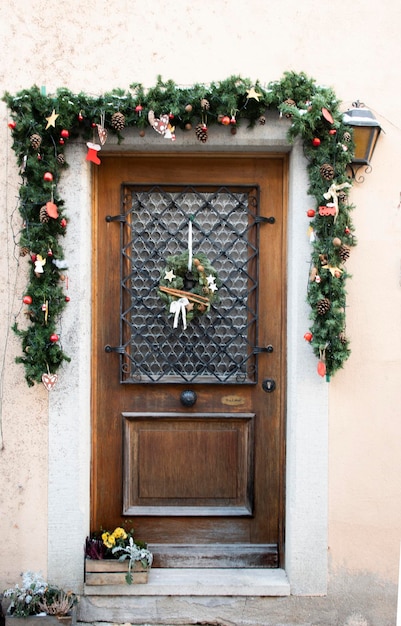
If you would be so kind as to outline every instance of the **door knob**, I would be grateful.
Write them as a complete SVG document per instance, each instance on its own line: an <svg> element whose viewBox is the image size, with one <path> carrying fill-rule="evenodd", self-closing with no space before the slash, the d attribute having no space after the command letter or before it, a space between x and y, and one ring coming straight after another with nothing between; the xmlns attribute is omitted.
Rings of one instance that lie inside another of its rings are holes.
<svg viewBox="0 0 401 626"><path fill-rule="evenodd" d="M195 391L191 390L185 390L181 392L180 398L181 404L186 407L190 407L194 405L195 404L197 399L197 395Z"/></svg>

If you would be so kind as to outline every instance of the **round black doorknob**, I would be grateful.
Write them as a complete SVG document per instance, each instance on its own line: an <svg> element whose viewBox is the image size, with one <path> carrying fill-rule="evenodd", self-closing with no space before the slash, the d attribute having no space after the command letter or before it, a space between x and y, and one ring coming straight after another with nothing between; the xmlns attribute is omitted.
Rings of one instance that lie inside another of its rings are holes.
<svg viewBox="0 0 401 626"><path fill-rule="evenodd" d="M181 404L186 407L190 407L194 405L195 404L197 399L197 395L194 391L190 390L185 390L181 392L180 398Z"/></svg>

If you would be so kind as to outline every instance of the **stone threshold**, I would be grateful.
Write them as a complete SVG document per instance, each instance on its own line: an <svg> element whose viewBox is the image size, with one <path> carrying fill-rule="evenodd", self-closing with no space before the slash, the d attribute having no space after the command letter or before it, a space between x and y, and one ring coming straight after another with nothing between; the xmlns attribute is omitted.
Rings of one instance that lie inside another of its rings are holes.
<svg viewBox="0 0 401 626"><path fill-rule="evenodd" d="M149 572L147 584L119 585L84 585L84 596L90 597L97 596L205 596L254 596L290 596L290 585L284 570L280 569L194 569L190 568L172 569L164 569L152 568Z"/></svg>

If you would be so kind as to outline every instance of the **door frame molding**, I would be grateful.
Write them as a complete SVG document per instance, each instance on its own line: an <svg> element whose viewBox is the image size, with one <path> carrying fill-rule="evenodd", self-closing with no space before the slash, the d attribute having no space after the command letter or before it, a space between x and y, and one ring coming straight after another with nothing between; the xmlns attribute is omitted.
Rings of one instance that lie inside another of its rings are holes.
<svg viewBox="0 0 401 626"><path fill-rule="evenodd" d="M307 165L299 140L290 147L286 138L289 122L269 113L266 125L251 130L240 127L234 138L220 129L214 130L208 144L194 146L193 136L179 134L175 146L149 131L144 139L130 132L120 146L112 136L103 149L104 154L117 154L140 152L204 152L255 153L289 153L287 293L287 362L286 509L285 569L293 594L321 595L327 592L328 410L328 386L316 373L315 359L302 337L309 323L305 288L310 256L305 214L309 207ZM92 202L96 195L91 174L91 165L85 161L86 147L79 142L71 142L67 149L70 166L64 175L60 187L70 220L65 239L65 253L68 264L69 286L71 299L63 320L63 347L73 360L62 368L58 385L49 396L48 577L78 588L83 585L82 548L89 526L90 498L90 436L91 392L95 392L96 382L91 380L91 312L92 292L91 279L92 239L96 246L96 233L92 233Z"/></svg>

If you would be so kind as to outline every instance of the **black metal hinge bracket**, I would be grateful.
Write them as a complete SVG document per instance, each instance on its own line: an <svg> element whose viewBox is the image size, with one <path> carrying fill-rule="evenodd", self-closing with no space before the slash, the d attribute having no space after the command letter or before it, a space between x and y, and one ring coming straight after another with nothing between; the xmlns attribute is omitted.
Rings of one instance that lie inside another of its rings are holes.
<svg viewBox="0 0 401 626"><path fill-rule="evenodd" d="M109 345L106 345L104 349L106 353L110 353L115 352L120 354L124 354L125 353L125 349L124 346L115 346L113 347Z"/></svg>
<svg viewBox="0 0 401 626"><path fill-rule="evenodd" d="M272 216L268 217L260 216L256 216L255 218L255 222L258 223L263 223L274 224L276 220L275 217Z"/></svg>
<svg viewBox="0 0 401 626"><path fill-rule="evenodd" d="M253 354L268 353L272 353L274 349L272 345L269 345L265 347L253 347L252 352Z"/></svg>
<svg viewBox="0 0 401 626"><path fill-rule="evenodd" d="M111 222L115 222L126 223L126 216L121 214L119 214L114 216L108 215L105 217L105 221L109 223Z"/></svg>

